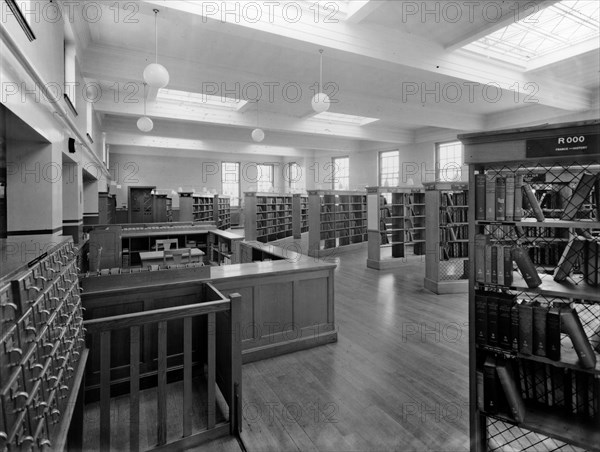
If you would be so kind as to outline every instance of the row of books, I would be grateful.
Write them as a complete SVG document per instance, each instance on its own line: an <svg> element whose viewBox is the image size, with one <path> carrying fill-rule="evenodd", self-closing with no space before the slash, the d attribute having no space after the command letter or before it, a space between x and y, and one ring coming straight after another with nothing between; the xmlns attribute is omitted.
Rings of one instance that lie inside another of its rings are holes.
<svg viewBox="0 0 600 452"><path fill-rule="evenodd" d="M477 370L478 407L489 414L501 414L506 413L517 422L524 422L527 417L527 407L534 407L552 412L575 417L582 422L592 422L600 424L600 376L538 362L523 360L513 360L494 356L490 354L485 359L482 369Z"/></svg>
<svg viewBox="0 0 600 452"><path fill-rule="evenodd" d="M545 221L545 216L539 201L546 191L541 192L539 200L532 185L525 182L523 175L515 174L504 176L487 174L476 174L475 179L475 210L476 220L501 221L520 221L524 215L524 209L530 208L537 221ZM586 204L596 204L595 216L598 217L600 190L600 180L598 174L583 173L579 178L576 188L572 190L563 183L558 184L559 189L556 196L556 201L552 203L554 209L563 210L559 217L564 220L572 220L578 218L578 214Z"/></svg>
<svg viewBox="0 0 600 452"><path fill-rule="evenodd" d="M516 245L510 245L499 243L492 243L489 235L481 234L475 235L475 280L480 283L487 284L497 284L503 286L511 286L513 282L513 262L515 263L528 287L533 288L538 287L542 282L535 265L532 260L526 248Z"/></svg>
<svg viewBox="0 0 600 452"><path fill-rule="evenodd" d="M449 226L440 228L440 242L443 243L450 241L464 240L468 239L468 225L460 225L458 226Z"/></svg>
<svg viewBox="0 0 600 452"><path fill-rule="evenodd" d="M561 243L547 243L543 245L538 245L530 246L527 250L530 258L535 266L544 266L553 268L557 266L564 251L567 242Z"/></svg>
<svg viewBox="0 0 600 452"><path fill-rule="evenodd" d="M468 257L468 242L456 242L454 243L448 243L440 245L440 260L446 260L454 258L459 258Z"/></svg>
<svg viewBox="0 0 600 452"><path fill-rule="evenodd" d="M257 197L257 204L286 204L291 205L291 198L289 197Z"/></svg>
<svg viewBox="0 0 600 452"><path fill-rule="evenodd" d="M291 209L289 205L276 204L278 205L273 204L273 205L257 205L258 213L266 212L283 211L291 212Z"/></svg>
<svg viewBox="0 0 600 452"><path fill-rule="evenodd" d="M467 190L462 192L442 192L441 205L442 207L451 206L468 206L468 194Z"/></svg>
<svg viewBox="0 0 600 452"><path fill-rule="evenodd" d="M363 220L364 218L362 212L358 212L354 213L339 213L335 214L331 213L322 213L319 219L323 222L336 221L359 220Z"/></svg>
<svg viewBox="0 0 600 452"><path fill-rule="evenodd" d="M513 295L497 292L477 291L475 295L476 323L476 344L485 345L523 354L540 356L557 361L561 361L561 344L562 334L568 335L579 360L578 364L583 368L594 368L597 360L596 354L583 328L576 309L565 303L559 303L552 306L535 301L519 300ZM596 348L600 351L600 346L595 344ZM595 335L600 334L598 330Z"/></svg>
<svg viewBox="0 0 600 452"><path fill-rule="evenodd" d="M345 229L343 230L321 231L320 235L320 239L328 239L345 237L354 236L366 236L364 229Z"/></svg>
<svg viewBox="0 0 600 452"><path fill-rule="evenodd" d="M459 223L464 223L468 222L468 210L463 208L441 207L440 210L440 225L448 224Z"/></svg>

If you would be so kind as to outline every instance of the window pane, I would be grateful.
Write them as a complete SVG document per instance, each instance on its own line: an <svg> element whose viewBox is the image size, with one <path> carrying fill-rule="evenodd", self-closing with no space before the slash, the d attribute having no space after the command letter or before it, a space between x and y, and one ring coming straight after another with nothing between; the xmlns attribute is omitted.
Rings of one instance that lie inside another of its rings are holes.
<svg viewBox="0 0 600 452"><path fill-rule="evenodd" d="M274 186L273 171L273 165L262 165L258 164L257 167L257 191L262 192L268 192L272 191Z"/></svg>
<svg viewBox="0 0 600 452"><path fill-rule="evenodd" d="M379 179L380 186L398 186L400 182L400 162L399 151L380 152L380 166L379 164L380 172Z"/></svg>
<svg viewBox="0 0 600 452"><path fill-rule="evenodd" d="M342 190L349 190L349 157L342 157L338 158L333 158L332 161L333 165L332 172L332 185L333 189Z"/></svg>
<svg viewBox="0 0 600 452"><path fill-rule="evenodd" d="M437 157L437 162L438 180L443 181L460 181L462 176L463 156L463 147L461 142L451 142L451 143L438 144Z"/></svg>
<svg viewBox="0 0 600 452"><path fill-rule="evenodd" d="M292 162L287 165L286 170L286 176L289 188L293 191L298 191L301 187L300 183L302 174L300 165L294 162Z"/></svg>
<svg viewBox="0 0 600 452"><path fill-rule="evenodd" d="M236 207L240 205L240 194L239 171L239 163L223 162L222 165L222 192L223 194L231 197L231 206Z"/></svg>

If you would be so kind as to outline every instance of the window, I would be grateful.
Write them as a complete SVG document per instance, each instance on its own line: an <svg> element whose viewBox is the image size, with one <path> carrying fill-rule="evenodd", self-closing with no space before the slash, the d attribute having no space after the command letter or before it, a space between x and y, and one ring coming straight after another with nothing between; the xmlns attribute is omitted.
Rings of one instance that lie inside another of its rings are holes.
<svg viewBox="0 0 600 452"><path fill-rule="evenodd" d="M396 150L394 151L387 151L379 153L379 186L388 187L398 186L400 181L400 152Z"/></svg>
<svg viewBox="0 0 600 452"><path fill-rule="evenodd" d="M273 190L274 186L274 182L273 165L267 164L257 164L257 192L269 192Z"/></svg>
<svg viewBox="0 0 600 452"><path fill-rule="evenodd" d="M222 182L222 193L231 198L231 207L238 207L240 204L240 164L232 162L222 162L221 174Z"/></svg>
<svg viewBox="0 0 600 452"><path fill-rule="evenodd" d="M300 184L302 172L300 165L295 162L290 162L286 167L286 181L287 179L289 189L293 192L301 189L301 184Z"/></svg>
<svg viewBox="0 0 600 452"><path fill-rule="evenodd" d="M333 166L332 173L332 185L333 189L344 190L349 190L349 157L341 157L337 158L333 158L332 161Z"/></svg>
<svg viewBox="0 0 600 452"><path fill-rule="evenodd" d="M65 19L64 30L64 89L64 97L67 104L75 116L77 116L76 105L76 85L77 87L76 52L75 37L69 21Z"/></svg>
<svg viewBox="0 0 600 452"><path fill-rule="evenodd" d="M436 150L436 167L437 175L436 177L438 181L460 181L462 177L463 155L463 147L461 142L455 141L457 142L443 143L438 144Z"/></svg>

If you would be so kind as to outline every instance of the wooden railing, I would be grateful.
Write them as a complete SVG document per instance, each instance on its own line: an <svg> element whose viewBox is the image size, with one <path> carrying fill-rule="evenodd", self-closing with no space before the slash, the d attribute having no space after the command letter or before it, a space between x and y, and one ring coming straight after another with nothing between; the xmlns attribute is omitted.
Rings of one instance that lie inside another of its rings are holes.
<svg viewBox="0 0 600 452"><path fill-rule="evenodd" d="M174 450L190 448L209 439L228 434L237 434L241 429L241 343L239 332L241 309L241 298L239 294L231 294L229 299L225 298L215 289L207 283L209 289L220 296L221 300L211 301L88 320L84 322L89 337L99 337L100 351L99 385L100 399L100 451L109 450L111 434L111 386L117 382L111 378L111 344L111 333L120 330L129 330L129 344L118 344L122 347L129 346L129 420L130 450L135 451L140 449L140 379L141 333L151 327L157 327L157 354L151 358L156 361L156 373L157 415L157 449ZM207 400L206 407L207 422L206 429L196 433L192 432L193 392L193 368L198 369L198 362L193 361L193 344L206 343L205 370ZM167 444L167 374L175 368L182 375L183 383L182 423L183 437ZM167 342L168 333L167 322L177 320L183 323L183 349L179 355L178 365L168 367ZM227 405L228 419L220 423L216 422L216 391L220 391ZM197 328L199 323L192 320L206 317L206 328ZM198 335L203 335L202 340L198 342Z"/></svg>

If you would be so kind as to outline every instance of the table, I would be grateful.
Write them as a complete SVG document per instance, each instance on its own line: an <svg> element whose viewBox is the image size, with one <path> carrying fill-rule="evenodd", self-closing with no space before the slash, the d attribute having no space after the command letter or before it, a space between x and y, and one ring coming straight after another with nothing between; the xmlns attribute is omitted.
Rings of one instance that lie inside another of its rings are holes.
<svg viewBox="0 0 600 452"><path fill-rule="evenodd" d="M164 251L151 251L147 252L139 252L141 262L143 267L150 265L162 265L164 258ZM201 250L197 248L191 248L191 262L201 262L201 258L205 253ZM187 263L187 255L183 255L182 258L183 263Z"/></svg>

